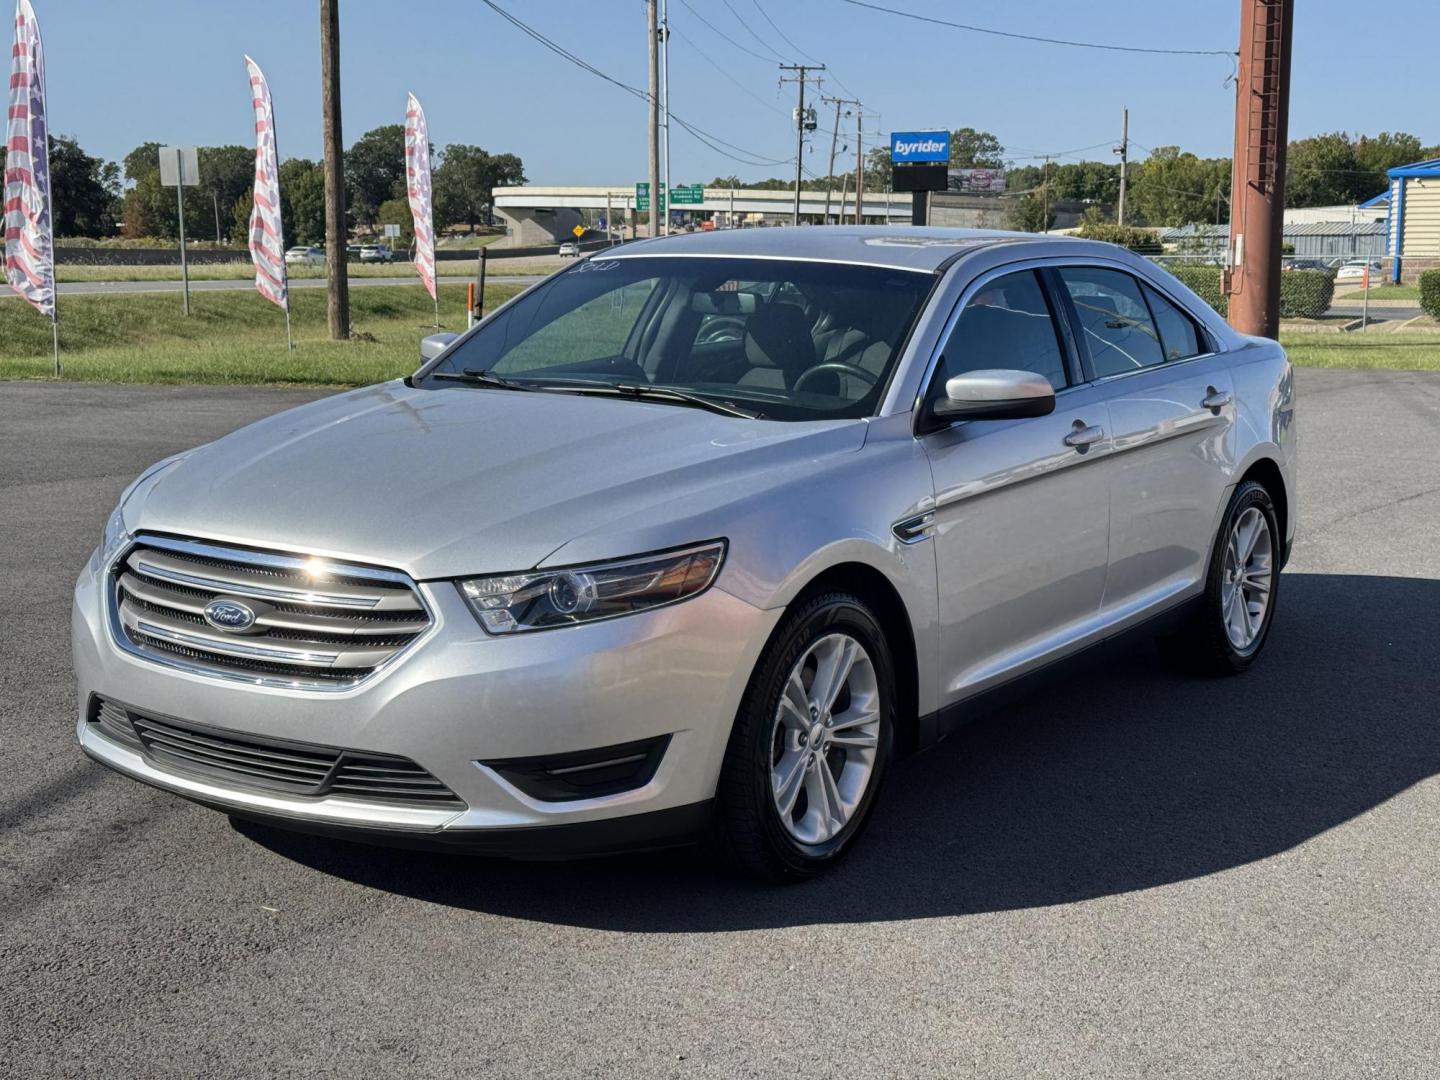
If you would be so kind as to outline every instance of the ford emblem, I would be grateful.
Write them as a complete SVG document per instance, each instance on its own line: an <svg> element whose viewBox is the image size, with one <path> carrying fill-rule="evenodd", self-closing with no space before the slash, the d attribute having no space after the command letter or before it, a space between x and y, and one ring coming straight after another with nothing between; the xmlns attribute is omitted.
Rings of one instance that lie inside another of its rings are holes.
<svg viewBox="0 0 1440 1080"><path fill-rule="evenodd" d="M236 601L222 598L214 600L207 604L203 610L203 617L209 625L223 631L240 633L248 630L256 623L256 612L246 604Z"/></svg>

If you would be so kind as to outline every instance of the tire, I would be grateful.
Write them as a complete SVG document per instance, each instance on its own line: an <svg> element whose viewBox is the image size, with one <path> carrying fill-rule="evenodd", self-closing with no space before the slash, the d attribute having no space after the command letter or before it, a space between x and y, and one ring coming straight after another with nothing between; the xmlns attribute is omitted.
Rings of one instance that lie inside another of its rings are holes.
<svg viewBox="0 0 1440 1080"><path fill-rule="evenodd" d="M1256 661L1267 642L1277 604L1280 579L1279 566L1283 542L1272 499L1263 484L1246 480L1234 491L1214 543L1201 603L1178 633L1159 640L1164 653L1181 667L1199 674L1228 675L1243 673ZM1247 535L1243 523L1263 523L1263 532L1252 542L1250 554L1245 558L1241 587L1232 584L1237 555L1231 544L1232 537L1244 547Z"/></svg>
<svg viewBox="0 0 1440 1080"><path fill-rule="evenodd" d="M848 853L870 817L891 756L896 720L896 683L892 656L879 620L861 599L843 591L826 591L802 599L786 616L758 661L737 714L718 783L710 846L735 871L770 882L792 882L814 877ZM834 670L848 672L832 696L825 692Z"/></svg>

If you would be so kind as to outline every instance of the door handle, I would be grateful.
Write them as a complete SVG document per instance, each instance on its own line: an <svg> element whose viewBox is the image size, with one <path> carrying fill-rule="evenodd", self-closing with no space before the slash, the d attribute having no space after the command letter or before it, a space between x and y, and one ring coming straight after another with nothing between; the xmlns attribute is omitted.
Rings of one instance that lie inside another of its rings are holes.
<svg viewBox="0 0 1440 1080"><path fill-rule="evenodd" d="M1073 424L1072 431L1065 436L1063 440L1064 444L1082 454L1086 452L1092 444L1102 439L1104 435L1103 429L1098 426L1087 426L1083 420L1076 419Z"/></svg>
<svg viewBox="0 0 1440 1080"><path fill-rule="evenodd" d="M1224 407L1230 405L1233 399L1231 392L1218 390L1213 386L1207 386L1207 396L1201 401L1201 406L1211 410L1215 415L1219 415L1220 410Z"/></svg>

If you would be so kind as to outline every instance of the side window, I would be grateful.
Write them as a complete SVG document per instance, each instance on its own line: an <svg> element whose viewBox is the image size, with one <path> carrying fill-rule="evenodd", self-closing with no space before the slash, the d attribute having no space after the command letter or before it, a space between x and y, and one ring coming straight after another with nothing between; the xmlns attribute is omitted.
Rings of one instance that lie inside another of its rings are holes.
<svg viewBox="0 0 1440 1080"><path fill-rule="evenodd" d="M933 399L943 394L946 381L954 376L981 369L1006 368L1030 371L1046 377L1057 391L1067 385L1064 359L1054 320L1035 272L1027 270L999 277L984 285L969 301L946 343L929 392Z"/></svg>
<svg viewBox="0 0 1440 1080"><path fill-rule="evenodd" d="M1159 365L1165 360L1158 333L1137 281L1123 272L1091 267L1065 267L1060 271L1077 313L1081 335L1085 340L1096 376L1103 377Z"/></svg>
<svg viewBox="0 0 1440 1080"><path fill-rule="evenodd" d="M1166 361L1181 360L1196 356L1208 350L1208 346L1191 318L1160 294L1146 285L1145 294L1157 324Z"/></svg>

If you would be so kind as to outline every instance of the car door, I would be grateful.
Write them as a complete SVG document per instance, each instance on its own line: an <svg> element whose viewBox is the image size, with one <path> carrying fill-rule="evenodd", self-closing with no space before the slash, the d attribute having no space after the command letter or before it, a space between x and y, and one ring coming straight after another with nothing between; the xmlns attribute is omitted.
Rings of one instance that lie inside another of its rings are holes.
<svg viewBox="0 0 1440 1080"><path fill-rule="evenodd" d="M1058 269L1089 368L1108 405L1114 454L1111 470L1109 568L1103 603L1107 621L1122 623L1137 619L1181 595L1197 590L1203 582L1215 529L1233 463L1233 386L1226 358L1214 353L1206 330L1177 303L1140 278L1110 266L1066 266Z"/></svg>
<svg viewBox="0 0 1440 1080"><path fill-rule="evenodd" d="M1009 367L1046 375L1057 390L1056 410L1043 418L959 421L920 436L932 469L936 498L932 533L937 552L942 707L1080 646L1096 622L1106 576L1110 445L1106 407L1100 390L1081 385L1072 343L1043 277L1034 269L995 272L974 284L953 320L927 390L927 402L942 394L946 379L970 370Z"/></svg>

